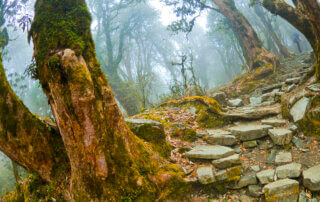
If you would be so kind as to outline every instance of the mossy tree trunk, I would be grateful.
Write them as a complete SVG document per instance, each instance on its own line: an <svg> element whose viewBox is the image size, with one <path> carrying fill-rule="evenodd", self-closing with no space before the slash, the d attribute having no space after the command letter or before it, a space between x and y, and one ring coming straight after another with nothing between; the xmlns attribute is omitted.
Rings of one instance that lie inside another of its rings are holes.
<svg viewBox="0 0 320 202"><path fill-rule="evenodd" d="M230 20L234 32L237 37L239 42L242 49L243 55L247 62L249 67L249 71L253 70L260 67L270 65L277 65L278 58L274 55L269 52L264 48L262 43L258 37L256 33L246 18L240 12L236 7L234 0L213 0L214 3L219 7L218 11L223 15Z"/></svg>
<svg viewBox="0 0 320 202"><path fill-rule="evenodd" d="M263 6L272 13L280 16L286 20L302 33L303 33L311 45L314 51L316 61L315 68L316 75L319 80L320 78L320 19L320 8L319 3L315 0L294 0L293 2L295 6L294 8L283 0L263 0Z"/></svg>
<svg viewBox="0 0 320 202"><path fill-rule="evenodd" d="M91 18L86 6L85 0L37 0L35 7L35 15L30 32L34 45L34 55L37 65L34 75L40 82L49 102L70 161L71 171L70 189L73 201L119 201L121 197L135 198L153 200L166 197L175 191L172 185L184 185L181 173L153 152L138 138L128 128L116 103L109 84L96 59L90 28Z"/></svg>
<svg viewBox="0 0 320 202"><path fill-rule="evenodd" d="M55 173L58 164L64 165L66 164L67 158L59 132L53 127L41 120L30 112L24 105L20 99L15 95L8 82L5 75L5 72L0 58L0 150L4 153L11 159L27 169L31 172L35 172L39 174L41 178L50 182Z"/></svg>

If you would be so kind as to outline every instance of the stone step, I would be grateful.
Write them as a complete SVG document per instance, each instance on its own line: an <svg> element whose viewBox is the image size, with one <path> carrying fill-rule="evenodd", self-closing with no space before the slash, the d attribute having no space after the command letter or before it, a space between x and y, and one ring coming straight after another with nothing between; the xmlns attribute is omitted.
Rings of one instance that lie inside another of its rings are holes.
<svg viewBox="0 0 320 202"><path fill-rule="evenodd" d="M292 161L292 156L290 152L280 152L276 155L275 160L275 164L277 165L281 165L289 163L293 162Z"/></svg>
<svg viewBox="0 0 320 202"><path fill-rule="evenodd" d="M219 159L212 161L212 163L216 168L223 169L231 167L238 165L242 164L241 163L240 159L240 155L238 154L234 154L234 155L224 158Z"/></svg>
<svg viewBox="0 0 320 202"><path fill-rule="evenodd" d="M312 191L320 191L320 164L316 166L315 166L303 171L303 182L304 186L311 190Z"/></svg>
<svg viewBox="0 0 320 202"><path fill-rule="evenodd" d="M228 146L231 146L236 144L236 137L232 135L232 133L228 131L220 130L207 130L208 135L206 139L206 143L207 142L211 144L216 144Z"/></svg>
<svg viewBox="0 0 320 202"><path fill-rule="evenodd" d="M261 184L267 184L274 181L275 170L273 169L267 169L269 170L264 170L257 173L256 175L259 180Z"/></svg>
<svg viewBox="0 0 320 202"><path fill-rule="evenodd" d="M279 180L274 182L267 185L263 188L263 191L265 195L266 199L267 202L282 201L296 201L298 200L299 192L299 182L295 180L289 179L282 179L284 180Z"/></svg>
<svg viewBox="0 0 320 202"><path fill-rule="evenodd" d="M265 119L260 122L264 125L270 125L274 127L278 127L286 125L287 121L283 119L273 118L268 118L270 119Z"/></svg>
<svg viewBox="0 0 320 202"><path fill-rule="evenodd" d="M204 159L213 160L227 157L233 155L235 152L232 148L224 146L216 145L201 145L195 147L190 151L185 154L185 156L189 158Z"/></svg>
<svg viewBox="0 0 320 202"><path fill-rule="evenodd" d="M276 169L276 173L277 177L281 179L288 178L298 178L301 174L301 169L302 165L297 163L292 163L290 164L289 164L277 167Z"/></svg>
<svg viewBox="0 0 320 202"><path fill-rule="evenodd" d="M261 138L267 135L269 129L272 129L272 126L268 125L260 125L251 124L247 125L242 125L229 128L229 131L234 135L240 139L240 140L245 141L253 140Z"/></svg>
<svg viewBox="0 0 320 202"><path fill-rule="evenodd" d="M272 140L273 140L274 144L279 145L286 145L290 143L292 139L292 131L287 129L269 129L268 133Z"/></svg>

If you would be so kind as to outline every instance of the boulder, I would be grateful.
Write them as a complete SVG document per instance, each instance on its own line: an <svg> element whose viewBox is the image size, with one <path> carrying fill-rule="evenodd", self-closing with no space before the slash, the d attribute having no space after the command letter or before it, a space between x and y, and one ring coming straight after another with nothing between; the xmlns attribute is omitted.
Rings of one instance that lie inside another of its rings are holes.
<svg viewBox="0 0 320 202"><path fill-rule="evenodd" d="M275 164L278 165L280 165L290 163L292 162L292 156L290 152L279 152L276 156L275 160Z"/></svg>
<svg viewBox="0 0 320 202"><path fill-rule="evenodd" d="M286 145L290 143L292 139L292 132L291 130L283 129L269 129L268 133L272 140L273 140L274 144L279 145Z"/></svg>
<svg viewBox="0 0 320 202"><path fill-rule="evenodd" d="M288 178L298 178L300 176L301 172L302 165L297 163L292 163L290 164L289 164L277 167L276 169L276 173L277 177L281 179Z"/></svg>
<svg viewBox="0 0 320 202"><path fill-rule="evenodd" d="M302 98L294 104L292 108L290 109L290 113L293 118L294 122L296 122L304 118L305 114L307 110L307 107L309 102L309 98L305 97Z"/></svg>
<svg viewBox="0 0 320 202"><path fill-rule="evenodd" d="M234 167L228 168L224 170L219 170L215 175L217 181L222 182L232 182L237 181L239 180L242 173L242 169L241 166L238 166Z"/></svg>
<svg viewBox="0 0 320 202"><path fill-rule="evenodd" d="M282 119L274 118L270 118L272 119L265 119L260 122L265 125L270 125L274 127L277 127L282 126L286 124L286 120Z"/></svg>
<svg viewBox="0 0 320 202"><path fill-rule="evenodd" d="M245 141L253 140L258 139L267 135L268 133L268 129L271 129L272 127L273 126L265 125L260 125L250 124L248 125L242 125L229 128L229 131L234 135L238 137L239 137L240 140Z"/></svg>
<svg viewBox="0 0 320 202"><path fill-rule="evenodd" d="M284 201L296 201L298 200L299 192L299 182L295 180L289 179L283 179L269 184L264 187L263 189L264 195L265 193L266 202Z"/></svg>
<svg viewBox="0 0 320 202"><path fill-rule="evenodd" d="M249 185L248 188L248 192L250 196L256 197L260 197L261 194L262 196L262 188L258 185Z"/></svg>
<svg viewBox="0 0 320 202"><path fill-rule="evenodd" d="M236 140L235 136L233 136L230 132L222 130L207 130L208 134L207 142L212 144L216 144L228 146L232 146L232 145L236 144Z"/></svg>
<svg viewBox="0 0 320 202"><path fill-rule="evenodd" d="M151 120L143 119L125 119L126 122L129 127L134 134L147 142L151 143L152 147L154 150L159 152L159 154L165 157L169 157L171 153L171 148L170 144L166 141L166 135L165 133L163 124L159 122Z"/></svg>
<svg viewBox="0 0 320 202"><path fill-rule="evenodd" d="M257 141L254 140L252 141L243 142L243 147L246 148L252 148L257 146Z"/></svg>
<svg viewBox="0 0 320 202"><path fill-rule="evenodd" d="M250 104L253 105L258 105L262 103L262 98L260 97L251 97L250 100Z"/></svg>
<svg viewBox="0 0 320 202"><path fill-rule="evenodd" d="M209 184L215 182L215 178L213 172L212 167L201 167L197 169L197 177L200 183L203 184Z"/></svg>
<svg viewBox="0 0 320 202"><path fill-rule="evenodd" d="M257 180L256 175L255 173L247 173L247 174L241 177L238 183L238 187L241 188L245 187L249 185L253 185L257 184Z"/></svg>
<svg viewBox="0 0 320 202"><path fill-rule="evenodd" d="M223 169L231 167L238 165L242 164L241 163L240 159L240 155L239 154L235 154L233 155L225 158L217 159L219 160L214 160L212 163L216 168Z"/></svg>
<svg viewBox="0 0 320 202"><path fill-rule="evenodd" d="M274 181L274 177L275 171L274 169L267 169L269 170L264 170L257 173L256 175L259 180L261 184L267 184Z"/></svg>
<svg viewBox="0 0 320 202"><path fill-rule="evenodd" d="M235 107L239 107L243 105L243 103L242 99L235 99L233 100L229 100L228 102L230 106Z"/></svg>
<svg viewBox="0 0 320 202"><path fill-rule="evenodd" d="M214 99L221 105L225 105L227 104L226 99L226 94L223 92L217 92L213 93L210 97Z"/></svg>
<svg viewBox="0 0 320 202"><path fill-rule="evenodd" d="M218 145L199 145L201 146L197 146L190 151L185 154L187 158L209 159L218 159L230 156L234 154L235 152L232 148Z"/></svg>
<svg viewBox="0 0 320 202"><path fill-rule="evenodd" d="M304 186L308 188L309 190L314 191L320 191L320 164L316 166L315 166L303 171L303 182Z"/></svg>

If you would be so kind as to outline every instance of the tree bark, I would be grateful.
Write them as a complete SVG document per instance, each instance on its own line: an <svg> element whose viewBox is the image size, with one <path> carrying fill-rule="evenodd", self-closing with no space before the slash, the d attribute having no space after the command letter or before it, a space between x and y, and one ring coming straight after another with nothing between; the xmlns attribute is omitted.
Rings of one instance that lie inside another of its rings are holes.
<svg viewBox="0 0 320 202"><path fill-rule="evenodd" d="M278 62L278 58L269 52L264 48L262 43L259 39L256 33L248 21L240 12L236 7L233 0L212 0L219 8L219 12L229 19L232 25L233 30L239 41L244 57L247 61L249 68L249 72L257 68L271 64L276 66Z"/></svg>
<svg viewBox="0 0 320 202"><path fill-rule="evenodd" d="M109 84L96 59L93 42L90 30L91 19L84 0L37 0L35 7L35 15L30 32L34 45L34 55L37 65L36 74L46 94L65 146L71 164L71 177L70 188L73 201L118 201L123 197L153 200L167 196L174 188L168 192L164 184L171 185L172 181L183 184L182 177L168 168L168 163L150 150L148 146L132 133L126 124L115 100Z"/></svg>
<svg viewBox="0 0 320 202"><path fill-rule="evenodd" d="M21 181L21 180L18 169L18 166L15 162L11 160L13 171L14 176L17 184L18 183Z"/></svg>
<svg viewBox="0 0 320 202"><path fill-rule="evenodd" d="M11 159L19 164L31 172L35 172L39 174L41 178L50 182L55 173L57 165L68 165L66 153L60 136L58 131L52 126L39 119L29 111L14 93L9 84L6 78L4 69L0 60L0 150L4 153Z"/></svg>
<svg viewBox="0 0 320 202"><path fill-rule="evenodd" d="M320 19L320 8L319 3L315 0L294 0L295 8L285 2L284 0L263 0L263 6L272 13L280 16L286 20L302 33L303 33L311 45L314 51L316 61L315 68L316 75L319 80L320 78Z"/></svg>
<svg viewBox="0 0 320 202"><path fill-rule="evenodd" d="M277 35L273 30L273 28L271 24L266 18L261 6L259 5L255 5L254 8L255 12L260 19L263 25L267 31L269 33L279 49L280 53L285 57L289 57L293 55L288 51L287 47L284 46L281 41Z"/></svg>

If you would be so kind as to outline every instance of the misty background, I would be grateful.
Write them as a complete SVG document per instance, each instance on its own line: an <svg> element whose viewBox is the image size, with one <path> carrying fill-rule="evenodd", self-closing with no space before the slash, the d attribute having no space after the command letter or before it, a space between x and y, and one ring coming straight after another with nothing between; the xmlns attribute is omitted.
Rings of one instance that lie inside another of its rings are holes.
<svg viewBox="0 0 320 202"><path fill-rule="evenodd" d="M151 108L168 99L175 99L187 95L202 94L209 93L231 81L246 70L247 66L243 57L241 48L227 19L215 11L208 9L203 11L195 21L195 25L190 33L171 31L170 26L172 22L179 19L176 15L172 6L167 6L166 2L158 0L143 1L139 2L135 1L109 0L87 0L93 20L91 27L96 46L96 54L115 94L118 102L124 114L128 114L128 109L138 112ZM23 30L17 19L26 15L32 18L34 1L30 0L2 25L1 29L8 28L9 42L3 51L3 62L8 79L14 91L32 112L44 117L52 117L46 98L42 91L38 81L32 79L25 70L32 65L33 44L27 40L27 27ZM298 54L299 50L293 40L293 34L298 33L301 38L302 52L310 51L311 47L303 36L288 23L279 17L273 15L262 8L262 14L281 41L290 51ZM282 57L269 32L264 25L262 19L254 8L250 6L250 0L237 0L236 5L249 21L268 50L278 56ZM13 190L15 183L11 162L5 155L0 152L0 195ZM28 175L26 171L18 167L21 177ZM186 69L186 73L181 71L182 60Z"/></svg>

